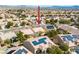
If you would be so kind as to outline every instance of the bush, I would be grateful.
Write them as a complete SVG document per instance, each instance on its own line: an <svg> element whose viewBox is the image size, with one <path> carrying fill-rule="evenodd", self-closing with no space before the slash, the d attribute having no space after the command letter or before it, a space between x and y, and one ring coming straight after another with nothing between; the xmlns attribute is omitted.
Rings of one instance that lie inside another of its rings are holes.
<svg viewBox="0 0 79 59"><path fill-rule="evenodd" d="M22 43L24 42L26 38L24 37L23 33L19 31L16 35L17 35L18 42L19 40L21 44Z"/></svg>
<svg viewBox="0 0 79 59"><path fill-rule="evenodd" d="M6 39L4 42L4 44L11 44L11 40L10 39Z"/></svg>
<svg viewBox="0 0 79 59"><path fill-rule="evenodd" d="M48 48L46 52L49 54L63 54L63 52L59 47L53 46L52 48Z"/></svg>
<svg viewBox="0 0 79 59"><path fill-rule="evenodd" d="M25 26L26 24L27 23L23 21L21 24L21 26Z"/></svg>
<svg viewBox="0 0 79 59"><path fill-rule="evenodd" d="M63 43L59 45L59 48L64 51L68 51L69 47L67 44Z"/></svg>
<svg viewBox="0 0 79 59"><path fill-rule="evenodd" d="M8 22L6 26L6 28L9 28L14 25L13 24L12 22Z"/></svg>
<svg viewBox="0 0 79 59"><path fill-rule="evenodd" d="M49 38L50 36L50 38L55 36L59 33L58 32L54 30L50 30L52 31L49 31L46 33Z"/></svg>
<svg viewBox="0 0 79 59"><path fill-rule="evenodd" d="M70 24L72 22L69 20L65 20L63 19L58 22L61 24Z"/></svg>
<svg viewBox="0 0 79 59"><path fill-rule="evenodd" d="M3 17L0 17L1 20Z"/></svg>

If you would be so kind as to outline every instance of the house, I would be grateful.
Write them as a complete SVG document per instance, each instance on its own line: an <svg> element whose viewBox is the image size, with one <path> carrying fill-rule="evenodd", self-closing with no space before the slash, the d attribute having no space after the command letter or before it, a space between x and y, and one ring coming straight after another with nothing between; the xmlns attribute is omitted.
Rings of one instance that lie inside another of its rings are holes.
<svg viewBox="0 0 79 59"><path fill-rule="evenodd" d="M22 30L19 30L25 34L29 35L33 35L35 33L30 29L21 29Z"/></svg>
<svg viewBox="0 0 79 59"><path fill-rule="evenodd" d="M74 48L74 52L77 54L79 54L79 46L77 46Z"/></svg>
<svg viewBox="0 0 79 59"><path fill-rule="evenodd" d="M79 34L79 29L75 28L74 26L70 26L66 24L61 24L57 26L59 27L58 28L65 30L72 34Z"/></svg>
<svg viewBox="0 0 79 59"><path fill-rule="evenodd" d="M43 50L41 51L46 51L47 48L52 46L55 45L47 36L40 36L42 37L38 37L31 40L27 40L23 43L24 47L25 47L33 53L36 53L38 50L39 49Z"/></svg>
<svg viewBox="0 0 79 59"><path fill-rule="evenodd" d="M45 32L45 29L42 27L36 27L31 29L36 33L41 32Z"/></svg>
<svg viewBox="0 0 79 59"><path fill-rule="evenodd" d="M0 32L0 39L2 40L11 39L15 37L16 37L16 36L15 32L11 31L7 31L6 33L6 30L2 32Z"/></svg>
<svg viewBox="0 0 79 59"><path fill-rule="evenodd" d="M55 39L61 40L60 41L68 44L70 46L68 47L73 47L77 45L75 43L78 39L79 41L79 35L71 34L66 34L62 35L64 34L59 34Z"/></svg>
<svg viewBox="0 0 79 59"><path fill-rule="evenodd" d="M32 54L28 49L22 46L20 47L13 47L9 49L8 49L6 53L9 54Z"/></svg>

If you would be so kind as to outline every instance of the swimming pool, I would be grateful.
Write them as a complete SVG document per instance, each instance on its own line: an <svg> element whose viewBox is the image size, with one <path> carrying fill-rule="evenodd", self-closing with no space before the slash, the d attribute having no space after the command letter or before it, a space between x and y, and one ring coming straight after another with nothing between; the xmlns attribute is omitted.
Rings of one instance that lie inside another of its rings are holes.
<svg viewBox="0 0 79 59"><path fill-rule="evenodd" d="M45 41L47 38L41 38L37 40L39 41L38 42L36 41L31 42L35 45L35 46L43 43L46 44L48 43Z"/></svg>
<svg viewBox="0 0 79 59"><path fill-rule="evenodd" d="M47 26L47 29L54 29L54 26L52 24L51 26Z"/></svg>

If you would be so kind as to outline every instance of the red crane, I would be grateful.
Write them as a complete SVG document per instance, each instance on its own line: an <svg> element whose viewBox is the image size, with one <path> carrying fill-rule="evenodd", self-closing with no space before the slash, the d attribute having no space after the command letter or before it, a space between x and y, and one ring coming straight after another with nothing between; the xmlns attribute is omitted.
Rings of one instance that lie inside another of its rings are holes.
<svg viewBox="0 0 79 59"><path fill-rule="evenodd" d="M38 11L37 20L36 20L39 26L40 22L41 24L40 17L40 6L38 6Z"/></svg>

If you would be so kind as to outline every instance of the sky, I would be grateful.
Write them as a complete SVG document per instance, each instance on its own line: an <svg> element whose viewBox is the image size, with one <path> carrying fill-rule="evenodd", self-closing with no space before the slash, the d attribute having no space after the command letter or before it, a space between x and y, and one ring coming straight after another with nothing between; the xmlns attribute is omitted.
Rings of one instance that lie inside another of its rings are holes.
<svg viewBox="0 0 79 59"><path fill-rule="evenodd" d="M79 5L79 0L0 0L0 5Z"/></svg>

